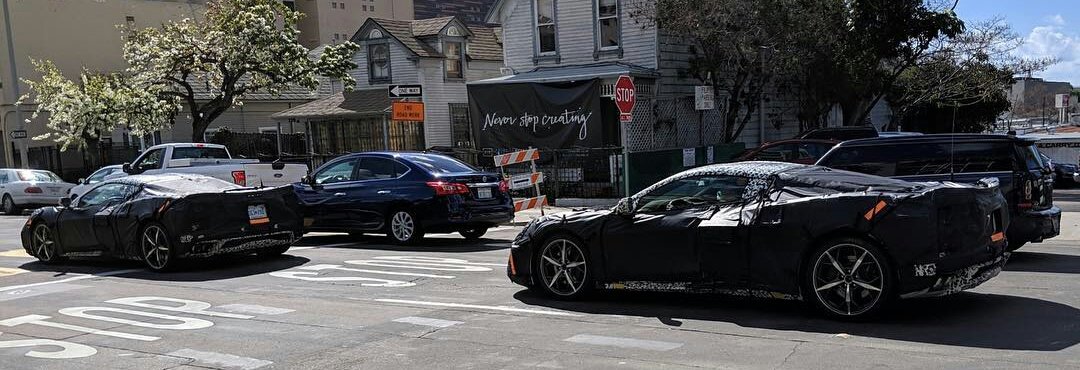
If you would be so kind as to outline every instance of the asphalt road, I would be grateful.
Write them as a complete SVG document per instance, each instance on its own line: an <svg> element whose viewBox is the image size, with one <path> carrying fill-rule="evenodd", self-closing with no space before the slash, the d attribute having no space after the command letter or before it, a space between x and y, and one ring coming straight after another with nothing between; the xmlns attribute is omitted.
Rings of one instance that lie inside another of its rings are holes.
<svg viewBox="0 0 1080 370"><path fill-rule="evenodd" d="M57 266L41 265L22 253L16 236L26 217L0 217L0 369L47 368L83 369L280 368L341 369L364 368L741 368L1080 368L1080 231L1080 213L1068 213L1062 238L1023 247L1000 276L969 292L946 298L906 301L873 323L847 323L825 320L805 311L798 303L686 295L606 293L584 302L564 303L543 298L509 282L505 276L508 242L519 230L508 226L491 232L486 239L473 244L453 235L431 237L423 246L408 248L390 246L373 237L357 241L343 235L313 235L280 259L240 257L190 264L179 273L151 274L135 262L77 261ZM1060 206L1080 212L1080 190L1062 191Z"/></svg>

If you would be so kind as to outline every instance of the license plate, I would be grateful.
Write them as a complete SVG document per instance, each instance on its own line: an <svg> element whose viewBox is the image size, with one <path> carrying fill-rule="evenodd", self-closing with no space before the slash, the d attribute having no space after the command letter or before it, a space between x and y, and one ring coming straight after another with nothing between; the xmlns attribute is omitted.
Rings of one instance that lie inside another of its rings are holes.
<svg viewBox="0 0 1080 370"><path fill-rule="evenodd" d="M249 222L253 225L269 223L269 219L265 205L259 204L261 205L249 205L248 210Z"/></svg>
<svg viewBox="0 0 1080 370"><path fill-rule="evenodd" d="M491 188L477 188L477 198L480 199L489 199L493 197Z"/></svg>

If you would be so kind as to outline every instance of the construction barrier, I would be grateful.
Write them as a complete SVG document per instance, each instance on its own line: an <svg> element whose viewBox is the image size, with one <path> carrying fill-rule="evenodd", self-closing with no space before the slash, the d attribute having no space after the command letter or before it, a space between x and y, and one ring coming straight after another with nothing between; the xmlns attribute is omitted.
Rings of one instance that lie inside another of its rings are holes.
<svg viewBox="0 0 1080 370"><path fill-rule="evenodd" d="M496 166L501 167L526 162L536 161L540 158L538 149L529 149L495 156L494 159Z"/></svg>
<svg viewBox="0 0 1080 370"><path fill-rule="evenodd" d="M530 187L534 189L536 197L515 201L515 212L519 212L525 210L535 208L539 208L543 215L543 206L547 204L547 197L541 194L539 184L544 181L543 173L537 171L536 160L540 159L540 152L536 149L528 149L510 153L498 155L494 157L494 164L499 167L504 179L509 178L509 187L514 190L526 189ZM531 165L531 173L517 175L508 178L505 169L506 166L528 162Z"/></svg>
<svg viewBox="0 0 1080 370"><path fill-rule="evenodd" d="M515 212L519 212L524 210L541 207L547 204L547 197L542 195L534 198L530 198L514 201L515 208Z"/></svg>

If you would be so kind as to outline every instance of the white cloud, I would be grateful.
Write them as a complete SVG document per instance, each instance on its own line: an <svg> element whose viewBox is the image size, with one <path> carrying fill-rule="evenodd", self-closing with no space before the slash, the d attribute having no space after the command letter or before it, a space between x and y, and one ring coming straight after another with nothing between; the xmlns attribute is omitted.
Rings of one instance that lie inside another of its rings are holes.
<svg viewBox="0 0 1080 370"><path fill-rule="evenodd" d="M1049 24L1034 27L1025 38L1024 45L1017 51L1022 57L1038 58L1053 57L1059 62L1036 75L1050 80L1071 82L1074 87L1080 87L1080 35L1076 28L1066 27L1066 21L1060 14L1047 18Z"/></svg>

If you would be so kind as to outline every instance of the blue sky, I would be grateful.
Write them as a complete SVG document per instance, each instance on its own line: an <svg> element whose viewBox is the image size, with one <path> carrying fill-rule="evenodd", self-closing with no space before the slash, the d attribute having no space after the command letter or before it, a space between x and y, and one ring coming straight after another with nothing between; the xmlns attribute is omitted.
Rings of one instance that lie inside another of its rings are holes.
<svg viewBox="0 0 1080 370"><path fill-rule="evenodd" d="M1002 16L1019 36L1026 41L1017 52L1020 56L1033 57L1055 57L1059 59L1059 63L1036 75L1050 80L1071 82L1074 87L1080 88L1080 0L960 0L956 10L959 17L967 22L975 22L990 19L996 16Z"/></svg>

